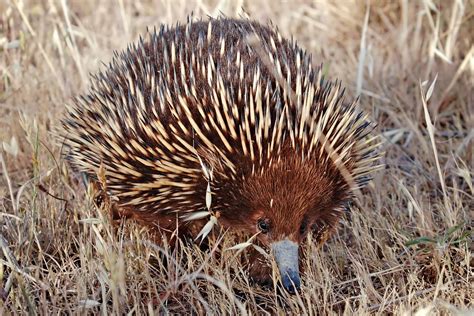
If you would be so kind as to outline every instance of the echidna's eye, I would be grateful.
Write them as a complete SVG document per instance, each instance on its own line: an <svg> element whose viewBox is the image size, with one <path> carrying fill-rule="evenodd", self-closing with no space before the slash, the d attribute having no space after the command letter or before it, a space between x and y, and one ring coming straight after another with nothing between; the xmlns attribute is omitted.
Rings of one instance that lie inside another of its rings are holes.
<svg viewBox="0 0 474 316"><path fill-rule="evenodd" d="M257 228L264 234L268 232L270 228L270 223L268 219L259 219L257 223Z"/></svg>

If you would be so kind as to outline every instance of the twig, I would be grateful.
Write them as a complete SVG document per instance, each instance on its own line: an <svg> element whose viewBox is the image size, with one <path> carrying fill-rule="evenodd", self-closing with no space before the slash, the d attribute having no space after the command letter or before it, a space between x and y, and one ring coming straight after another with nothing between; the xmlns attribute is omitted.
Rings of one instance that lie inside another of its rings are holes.
<svg viewBox="0 0 474 316"><path fill-rule="evenodd" d="M45 193L51 197L57 200L63 201L67 203L68 201L67 200L56 196L47 191L47 189L43 186L40 184L37 185L37 186L39 190Z"/></svg>

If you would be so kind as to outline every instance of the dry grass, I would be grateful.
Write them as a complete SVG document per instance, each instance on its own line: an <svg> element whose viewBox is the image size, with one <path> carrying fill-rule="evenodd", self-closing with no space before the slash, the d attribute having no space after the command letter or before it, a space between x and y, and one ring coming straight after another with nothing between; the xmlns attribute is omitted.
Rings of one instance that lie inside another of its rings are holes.
<svg viewBox="0 0 474 316"><path fill-rule="evenodd" d="M272 1L124 1L62 0L39 1L3 0L0 4L0 142L4 144L0 152L0 314L32 313L45 314L72 313L107 313L220 312L226 314L242 313L377 314L392 312L396 314L467 314L473 312L474 290L472 231L474 206L473 195L474 52L473 47L474 10L471 1L372 1L369 9L363 1L305 1L276 3ZM101 61L108 61L114 49L124 48L149 26L184 20L192 10L196 16L224 14L235 16L242 5L253 19L271 20L288 36L292 35L313 55L315 63L324 62L328 77L342 79L350 95L361 94L361 106L372 114L386 140L386 167L363 192L363 198L344 220L338 233L320 250L309 247L303 290L299 296L288 296L250 286L243 270L231 251L219 251L233 243L227 238L209 252L181 246L174 252L154 246L139 227L115 232L104 214L94 207L82 188L69 174L52 135L67 102L88 87L88 73L98 70Z"/></svg>

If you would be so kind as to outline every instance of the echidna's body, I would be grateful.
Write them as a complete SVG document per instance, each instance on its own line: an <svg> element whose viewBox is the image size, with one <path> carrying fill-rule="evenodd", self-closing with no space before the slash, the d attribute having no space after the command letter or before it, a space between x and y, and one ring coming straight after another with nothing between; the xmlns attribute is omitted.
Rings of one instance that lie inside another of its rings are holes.
<svg viewBox="0 0 474 316"><path fill-rule="evenodd" d="M356 110L354 103L345 103L339 86L322 80L319 68L314 68L308 55L293 42L286 40L275 30L247 20L211 19L153 33L145 40L117 55L108 68L94 77L89 94L77 99L63 122L69 159L76 169L94 178L101 164L105 170L108 193L120 207L131 211L135 216L169 228L169 214L186 215L206 210L207 189L212 192L211 210L220 214L218 221L220 225L252 234L261 230L260 241L273 249L286 287L291 290L291 282L299 286L298 270L293 257L298 258L298 244L305 236L309 227L318 230L332 229L336 223L354 188L364 183L375 159L373 152L376 142L368 133L366 117Z"/></svg>

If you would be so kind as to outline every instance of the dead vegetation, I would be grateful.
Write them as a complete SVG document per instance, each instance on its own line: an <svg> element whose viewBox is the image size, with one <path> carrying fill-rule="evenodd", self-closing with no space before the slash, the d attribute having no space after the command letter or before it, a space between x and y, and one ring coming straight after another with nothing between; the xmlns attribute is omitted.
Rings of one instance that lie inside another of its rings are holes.
<svg viewBox="0 0 474 316"><path fill-rule="evenodd" d="M68 1L62 0L40 1L7 0L0 3L0 140L3 144L0 155L0 314L32 313L43 314L74 313L193 313L254 314L267 312L273 314L386 314L472 314L474 298L472 229L474 213L473 195L474 51L473 45L474 11L471 1L372 1L368 7L364 1L302 1L277 3L272 1ZM378 173L341 224L339 231L321 250L308 246L303 291L295 297L251 285L233 251L223 251L236 243L228 236L211 243L208 252L182 244L174 251L154 245L141 227L114 230L105 214L96 208L78 179L69 173L53 134L69 98L86 91L89 73L98 70L101 61L107 62L115 49L123 49L149 26L182 21L193 11L195 16L216 15L221 11L230 16L237 16L243 6L252 18L262 21L272 20L287 37L292 35L312 54L315 64L323 62L326 75L343 81L350 95L361 95L361 106L371 114L385 140L385 169Z"/></svg>

